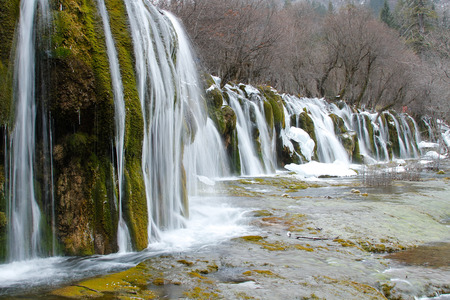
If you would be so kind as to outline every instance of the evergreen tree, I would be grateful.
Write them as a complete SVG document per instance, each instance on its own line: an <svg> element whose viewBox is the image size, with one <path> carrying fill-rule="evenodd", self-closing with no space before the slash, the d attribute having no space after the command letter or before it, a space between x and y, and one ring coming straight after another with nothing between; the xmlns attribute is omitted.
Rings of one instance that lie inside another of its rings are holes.
<svg viewBox="0 0 450 300"><path fill-rule="evenodd" d="M334 12L334 7L332 1L330 0L328 3L328 12L329 14L333 14Z"/></svg>
<svg viewBox="0 0 450 300"><path fill-rule="evenodd" d="M395 21L392 13L391 13L389 4L387 0L385 0L384 3L383 7L380 12L380 19L390 27L393 28L397 27L396 26Z"/></svg>
<svg viewBox="0 0 450 300"><path fill-rule="evenodd" d="M424 40L425 35L433 29L437 15L430 0L399 0L396 9L396 18L398 22L400 34L405 38L407 43L419 54L423 52L426 46Z"/></svg>

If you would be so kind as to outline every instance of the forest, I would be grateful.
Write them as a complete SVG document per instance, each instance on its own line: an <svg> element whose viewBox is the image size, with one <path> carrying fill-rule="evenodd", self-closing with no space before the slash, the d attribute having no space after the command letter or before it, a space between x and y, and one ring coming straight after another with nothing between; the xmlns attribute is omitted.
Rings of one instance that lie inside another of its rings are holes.
<svg viewBox="0 0 450 300"><path fill-rule="evenodd" d="M326 8L322 3L308 1L238 0L196 0L192 1L156 1L159 6L174 13L182 20L198 54L200 64L205 71L222 78L223 83L236 82L271 85L280 91L306 97L325 97L328 101L345 100L348 104L380 112L391 108L418 116L426 115L449 120L450 78L450 22L445 4L437 9L433 0L399 0L392 6L387 0L383 2L372 0L366 5L345 4L336 9L331 1Z"/></svg>

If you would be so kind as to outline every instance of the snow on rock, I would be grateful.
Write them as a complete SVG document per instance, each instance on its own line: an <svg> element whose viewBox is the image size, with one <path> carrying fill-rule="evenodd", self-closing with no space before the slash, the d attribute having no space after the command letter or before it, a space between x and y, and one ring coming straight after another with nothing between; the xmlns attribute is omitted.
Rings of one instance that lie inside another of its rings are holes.
<svg viewBox="0 0 450 300"><path fill-rule="evenodd" d="M420 149L427 148L437 148L439 145L436 143L431 142L421 141L418 145Z"/></svg>
<svg viewBox="0 0 450 300"><path fill-rule="evenodd" d="M297 164L289 164L285 166L286 169L295 172L299 175L303 177L334 176L339 177L354 176L358 174L355 171L349 168L349 165L339 161L335 161L334 163L321 163L314 161L308 163L299 165Z"/></svg>
<svg viewBox="0 0 450 300"><path fill-rule="evenodd" d="M290 127L290 128L286 133L287 137L299 143L300 144L300 148L303 155L308 161L310 161L314 151L315 143L310 137L308 133L302 129L300 128L294 127Z"/></svg>
<svg viewBox="0 0 450 300"><path fill-rule="evenodd" d="M250 85L245 85L245 93L246 91L247 95L256 94L260 94L259 90L254 87Z"/></svg>
<svg viewBox="0 0 450 300"><path fill-rule="evenodd" d="M439 153L435 151L428 151L424 156L424 158L429 159L436 160L440 158L440 159L445 158L446 158L446 155L439 155Z"/></svg>
<svg viewBox="0 0 450 300"><path fill-rule="evenodd" d="M448 147L450 147L450 130L447 130L446 132L442 134L442 135L444 142L447 146Z"/></svg>

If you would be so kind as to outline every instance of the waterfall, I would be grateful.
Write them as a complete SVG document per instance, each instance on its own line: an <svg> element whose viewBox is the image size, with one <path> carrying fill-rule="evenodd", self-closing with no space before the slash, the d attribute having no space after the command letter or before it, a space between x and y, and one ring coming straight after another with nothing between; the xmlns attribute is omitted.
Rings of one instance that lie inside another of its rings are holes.
<svg viewBox="0 0 450 300"><path fill-rule="evenodd" d="M226 89L229 99L229 104L235 112L237 119L236 129L237 129L238 140L240 159L242 171L242 175L255 175L266 174L275 172L276 163L275 146L274 139L275 135L275 131L270 131L264 114L263 99L258 90L249 86L245 86L246 92L249 96L248 98L239 90L227 84Z"/></svg>
<svg viewBox="0 0 450 300"><path fill-rule="evenodd" d="M144 119L144 133L142 166L145 184L149 218L148 238L150 242L158 239L160 230L179 228L184 225L185 218L188 214L187 192L183 187L185 179L190 190L198 176L222 176L226 171L224 150L218 134L205 112L196 69L187 38L175 17L166 12L161 12L148 2L140 0L134 1L126 0L125 4L129 18L135 53L139 95ZM185 155L186 169L183 168L183 149L185 149Z"/></svg>
<svg viewBox="0 0 450 300"><path fill-rule="evenodd" d="M185 209L182 193L181 150L183 103L178 97L180 93L179 86L175 85L176 75L172 57L175 53L174 32L169 21L154 7L146 1L140 0L126 0L125 2L130 24L136 62L138 91L144 120L144 136L142 154L142 168L144 176L149 220L148 233L149 243L158 239L160 229L172 229L182 226Z"/></svg>
<svg viewBox="0 0 450 300"><path fill-rule="evenodd" d="M214 184L211 180L229 175L228 163L223 143L219 133L214 125L213 121L208 117L205 109L207 104L204 100L200 82L192 50L187 36L177 18L166 11L165 14L170 20L174 28L178 38L178 47L176 55L176 70L178 75L177 80L180 87L180 98L184 103L184 113L185 127L190 128L184 138L184 148L183 163L186 173L186 182L189 195L195 195L198 191L198 181ZM194 134L195 138L191 141Z"/></svg>
<svg viewBox="0 0 450 300"><path fill-rule="evenodd" d="M35 47L36 37L36 16L39 5L43 20L49 17L47 0L29 0L20 2L19 32L16 50L14 81L14 96L16 104L14 126L10 141L9 197L9 218L8 222L9 254L9 260L14 261L30 259L42 255L43 250L41 246L41 214L35 193L35 160L36 114L37 110L35 85L36 81Z"/></svg>
<svg viewBox="0 0 450 300"><path fill-rule="evenodd" d="M108 56L114 97L115 115L115 148L117 169L118 189L118 202L119 218L117 236L118 245L120 253L128 252L132 250L129 231L123 216L123 198L124 160L125 115L125 107L122 82L118 57L111 31L108 15L104 0L98 0L98 7L102 20L104 29Z"/></svg>
<svg viewBox="0 0 450 300"><path fill-rule="evenodd" d="M296 97L285 94L283 98L288 114L285 119L290 119L292 115L298 115L307 110L314 123L314 128L317 141L317 150L320 162L331 163L338 161L348 164L349 160L348 155L335 133L333 122L328 115L329 112L326 103L323 99L309 99L305 98L299 99ZM295 127L299 127L299 124L295 124Z"/></svg>

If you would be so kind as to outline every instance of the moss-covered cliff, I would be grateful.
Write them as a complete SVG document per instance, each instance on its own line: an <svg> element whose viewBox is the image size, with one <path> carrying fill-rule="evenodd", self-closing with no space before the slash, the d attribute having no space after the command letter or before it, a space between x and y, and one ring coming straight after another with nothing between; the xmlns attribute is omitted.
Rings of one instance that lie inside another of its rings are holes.
<svg viewBox="0 0 450 300"><path fill-rule="evenodd" d="M116 232L117 228L117 207L114 201L117 190L114 182L112 145L114 130L114 102L102 21L97 13L96 0L58 0L53 3L54 32L52 45L53 49L50 59L52 67L51 110L55 124L56 146L61 145L62 152L67 152L66 140L71 140L72 132L85 138L86 142L77 146L77 153L65 153L68 158L58 169L56 187L62 211L68 201L76 202L80 210L86 212L84 218L77 219L78 223L61 228L61 222L66 222L60 217L60 230L61 241L67 253L109 253L117 250ZM135 249L140 250L147 246L147 216L146 201L140 164L143 133L143 123L134 70L133 49L124 3L120 0L113 0L105 2L110 18L111 28L117 50L123 84L126 110L125 159L125 174L126 188L124 216L132 235ZM80 187L62 185L68 174L74 170L83 177ZM66 240L65 236L82 236L81 231L92 233L89 241L73 245L74 238ZM63 197L81 187L84 201L76 201L75 197Z"/></svg>
<svg viewBox="0 0 450 300"><path fill-rule="evenodd" d="M114 103L111 79L102 21L98 13L96 0L50 0L51 26L50 34L37 30L36 69L42 75L36 75L36 105L39 109L37 119L48 118L47 125L52 127L53 178L56 213L56 228L57 238L62 254L79 255L98 253L110 253L117 250L116 234L118 221L117 212L117 188L115 179L113 138L114 132ZM124 217L129 226L134 248L140 250L147 247L147 205L141 168L143 123L135 76L132 40L128 25L128 19L123 0L109 0L106 4L119 61L123 82L126 111L125 166L125 200ZM6 206L4 168L4 136L12 130L14 117L13 86L14 62L20 4L19 0L0 0L0 130L2 136L0 166L2 173L0 177L0 257L3 257L7 225L1 222ZM36 174L36 183L37 198L42 210L47 211L43 192L49 176ZM45 169L42 157L48 154L47 146L36 146L37 156L37 174ZM45 128L38 124L36 136L36 145L41 145L46 135L39 132ZM43 222L49 224L45 216Z"/></svg>
<svg viewBox="0 0 450 300"><path fill-rule="evenodd" d="M14 47L14 41L17 37L15 32L19 16L19 0L0 0L0 88L0 135L1 133L0 150L0 261L6 256L6 233L7 229L5 183L5 164L4 160L5 154L4 136L9 128L9 124L12 119L12 102L14 63L14 56L12 55Z"/></svg>

